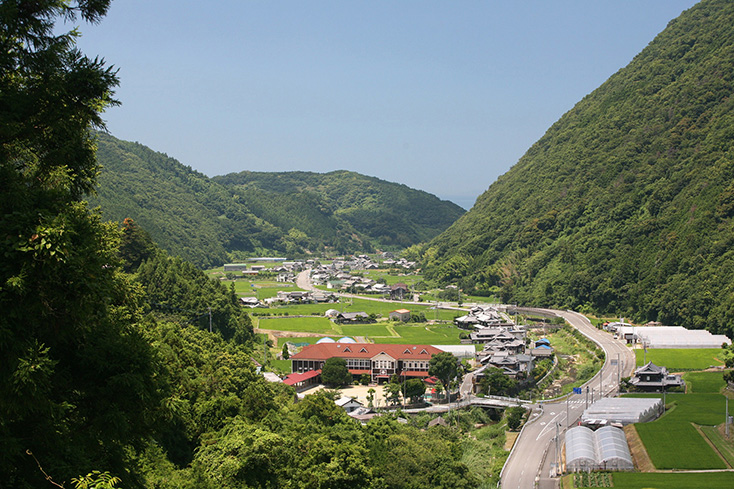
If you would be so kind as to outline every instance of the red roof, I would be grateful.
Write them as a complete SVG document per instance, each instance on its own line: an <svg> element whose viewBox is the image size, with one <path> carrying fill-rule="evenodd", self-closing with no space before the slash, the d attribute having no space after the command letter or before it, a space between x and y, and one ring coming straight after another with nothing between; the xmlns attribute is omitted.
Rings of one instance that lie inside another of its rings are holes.
<svg viewBox="0 0 734 489"><path fill-rule="evenodd" d="M426 377L426 379L429 375L427 371L415 371L405 370L400 373L401 376L412 377Z"/></svg>
<svg viewBox="0 0 734 489"><path fill-rule="evenodd" d="M309 371L301 373L293 373L288 375L283 381L286 384L291 386L303 381L316 377L321 374L321 370L316 370L312 371Z"/></svg>
<svg viewBox="0 0 734 489"><path fill-rule="evenodd" d="M369 359L378 355L384 353L397 360L428 360L434 355L442 352L442 350L429 345L388 344L334 343L320 343L306 346L298 353L289 358L297 360L325 360L332 357Z"/></svg>

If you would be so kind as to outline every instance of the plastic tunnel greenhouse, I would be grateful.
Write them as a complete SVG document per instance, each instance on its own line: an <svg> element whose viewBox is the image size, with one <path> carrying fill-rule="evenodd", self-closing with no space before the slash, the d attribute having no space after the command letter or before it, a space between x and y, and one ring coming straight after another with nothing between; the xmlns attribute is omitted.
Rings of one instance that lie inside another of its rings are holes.
<svg viewBox="0 0 734 489"><path fill-rule="evenodd" d="M601 428L595 432L583 425L569 429L566 435L566 467L568 471L575 472L579 471L608 470L620 471L633 470L634 466L623 430L609 426Z"/></svg>

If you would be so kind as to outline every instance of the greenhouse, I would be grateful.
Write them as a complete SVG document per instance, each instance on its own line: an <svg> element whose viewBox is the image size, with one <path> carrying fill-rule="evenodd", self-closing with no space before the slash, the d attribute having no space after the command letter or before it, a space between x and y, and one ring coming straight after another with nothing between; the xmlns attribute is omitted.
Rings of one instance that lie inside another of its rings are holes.
<svg viewBox="0 0 734 489"><path fill-rule="evenodd" d="M689 330L680 326L653 326L645 327L624 326L617 328L617 334L630 342L634 338L636 342L644 345L648 348L668 349L677 348L719 348L724 344L731 344L731 340L724 335L714 335L705 330Z"/></svg>
<svg viewBox="0 0 734 489"><path fill-rule="evenodd" d="M620 471L633 470L634 466L623 430L615 427L608 426L600 429L595 432L585 426L578 426L568 430L566 434L566 469L571 472L601 470L609 470Z"/></svg>
<svg viewBox="0 0 734 489"><path fill-rule="evenodd" d="M633 398L626 397L622 398L604 398L594 403L588 408L584 412L581 419L582 424L587 425L608 425L614 423L622 424L623 425L650 421L655 419L662 411L662 400L659 398Z"/></svg>

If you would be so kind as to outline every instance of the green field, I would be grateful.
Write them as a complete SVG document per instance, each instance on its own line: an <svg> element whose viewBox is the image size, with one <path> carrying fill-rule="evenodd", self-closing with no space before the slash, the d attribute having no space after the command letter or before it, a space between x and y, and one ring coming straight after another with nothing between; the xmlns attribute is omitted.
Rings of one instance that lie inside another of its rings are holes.
<svg viewBox="0 0 734 489"><path fill-rule="evenodd" d="M337 335L341 336L339 332L333 328L333 324L329 319L322 317L280 317L276 318L257 318L257 328L282 331L305 332L332 335Z"/></svg>
<svg viewBox="0 0 734 489"><path fill-rule="evenodd" d="M636 428L654 465L659 469L723 469L727 466L696 429L693 424L704 426L713 426L724 422L725 398L721 394L667 394L667 403L670 408L666 414L654 422L635 424ZM644 397L661 397L657 395L644 395Z"/></svg>
<svg viewBox="0 0 734 489"><path fill-rule="evenodd" d="M720 393L726 384L723 378L723 372L719 371L720 372L688 372L683 375L683 378L686 383L686 391L689 393Z"/></svg>
<svg viewBox="0 0 734 489"><path fill-rule="evenodd" d="M360 336L366 336L371 340L378 341L373 337L392 336L392 334L384 323L378 324L347 325L340 326L345 336L355 337Z"/></svg>
<svg viewBox="0 0 734 489"><path fill-rule="evenodd" d="M730 489L734 487L734 473L729 472L707 473L648 473L618 472L613 474L614 489Z"/></svg>
<svg viewBox="0 0 734 489"><path fill-rule="evenodd" d="M375 343L402 344L460 344L459 333L462 331L452 325L434 325L418 324L413 326L407 325L395 325L394 328L400 337L396 338L372 338Z"/></svg>
<svg viewBox="0 0 734 489"><path fill-rule="evenodd" d="M650 361L659 366L665 366L671 372L677 372L689 370L702 370L712 366L719 366L724 365L724 361L718 360L723 350L719 349L648 349L646 355L643 349L635 350L637 366L642 366L645 362L645 357L648 362Z"/></svg>

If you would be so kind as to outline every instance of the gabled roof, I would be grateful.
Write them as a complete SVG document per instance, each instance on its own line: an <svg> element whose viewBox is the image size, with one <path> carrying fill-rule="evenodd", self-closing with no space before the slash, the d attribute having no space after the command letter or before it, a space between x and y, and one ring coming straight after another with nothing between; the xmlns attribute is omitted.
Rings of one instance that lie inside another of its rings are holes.
<svg viewBox="0 0 734 489"><path fill-rule="evenodd" d="M320 343L306 346L298 353L289 358L299 360L325 360L332 357L351 358L363 358L368 359L380 354L384 353L395 359L425 360L429 360L431 356L442 352L441 349L428 345L388 344L372 344L368 343L354 344L348 346L349 351L344 352L347 345L336 343ZM407 349L411 353L404 353Z"/></svg>
<svg viewBox="0 0 734 489"><path fill-rule="evenodd" d="M288 375L283 381L286 385L294 385L299 382L307 380L315 377L321 374L321 370L313 370L315 371L310 371L302 373L293 373Z"/></svg>
<svg viewBox="0 0 734 489"><path fill-rule="evenodd" d="M649 373L662 374L668 371L665 367L661 367L654 364L651 361L646 364L642 366L635 370L635 374L644 374Z"/></svg>

